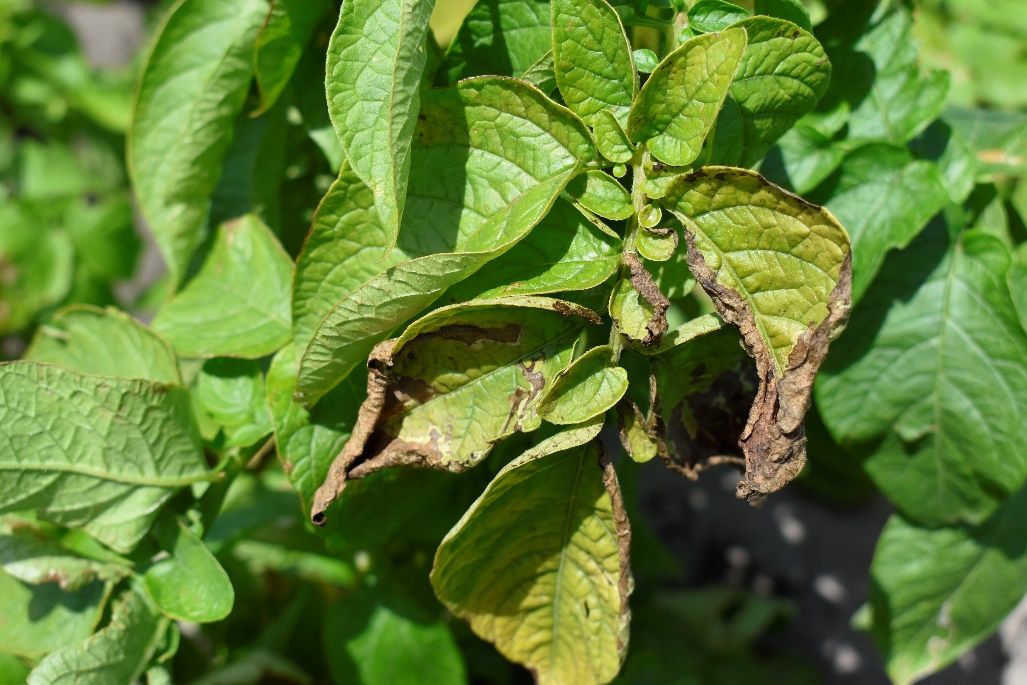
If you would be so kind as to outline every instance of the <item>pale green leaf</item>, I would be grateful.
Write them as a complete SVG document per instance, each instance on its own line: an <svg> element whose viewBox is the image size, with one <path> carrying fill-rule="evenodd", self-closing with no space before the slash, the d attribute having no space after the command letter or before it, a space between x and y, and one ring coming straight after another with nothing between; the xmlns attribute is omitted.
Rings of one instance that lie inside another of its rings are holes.
<svg viewBox="0 0 1027 685"><path fill-rule="evenodd" d="M558 300L533 297L512 297L496 300L480 300L439 309L411 324L400 338L379 344L369 358L368 392L352 437L335 462L314 503L315 518L340 494L347 478L358 477L399 464L415 464L453 471L468 469L484 459L497 441L516 432L530 432L542 424L537 409L540 398L556 376L571 360L574 345L587 320L596 324L599 318L587 309Z"/></svg>
<svg viewBox="0 0 1027 685"><path fill-rule="evenodd" d="M158 509L177 489L210 478L200 449L187 393L179 388L145 381L85 376L57 367L17 361L0 367L0 472L6 475L0 490L0 511L36 509L43 518L71 527L80 527L115 550L129 551L146 532Z"/></svg>
<svg viewBox="0 0 1027 685"><path fill-rule="evenodd" d="M679 243L677 231L671 227L661 229L642 229L637 232L635 238L635 247L641 256L651 261L658 262L665 262L671 259L676 253Z"/></svg>
<svg viewBox="0 0 1027 685"><path fill-rule="evenodd" d="M348 0L343 5L328 47L327 88L330 117L354 172L371 189L377 211L387 232L389 248L395 243L404 209L410 165L410 150L420 103L419 88L426 61L425 41L428 37L428 24L435 0Z"/></svg>
<svg viewBox="0 0 1027 685"><path fill-rule="evenodd" d="M622 257L629 268L629 274L619 279L611 292L608 309L620 333L646 347L657 345L668 326L666 317L669 301L659 288L649 271L637 255L630 251L625 251Z"/></svg>
<svg viewBox="0 0 1027 685"><path fill-rule="evenodd" d="M622 164L630 161L634 153L634 147L624 130L613 114L606 110L600 110L593 119L591 123L596 144L602 155L607 159L613 162Z"/></svg>
<svg viewBox="0 0 1027 685"><path fill-rule="evenodd" d="M0 570L0 637L0 652L38 659L48 653L79 642L91 634L102 617L107 590L102 582L93 582L73 591L65 591L56 583L28 584Z"/></svg>
<svg viewBox="0 0 1027 685"><path fill-rule="evenodd" d="M42 529L23 519L13 519L5 522L0 518L0 569L11 577L29 584L55 583L63 590L77 591L96 581L118 580L129 573L130 569L127 565L103 561L83 556L50 537Z"/></svg>
<svg viewBox="0 0 1027 685"><path fill-rule="evenodd" d="M102 309L83 305L76 305L60 311L46 324L40 327L24 356L26 360L59 365L78 372L93 375L141 379L172 385L182 383L174 352L169 344L128 315L113 308Z"/></svg>
<svg viewBox="0 0 1027 685"><path fill-rule="evenodd" d="M651 422L644 417L636 404L631 401L622 401L618 405L619 436L623 447L630 458L637 463L646 463L659 455L659 437L656 433L655 426L655 421Z"/></svg>
<svg viewBox="0 0 1027 685"><path fill-rule="evenodd" d="M731 164L748 167L759 161L776 141L800 118L814 108L826 91L831 75L831 67L823 48L813 35L789 22L769 17L753 17L737 23L734 27L744 29L749 39L729 90L735 108L725 107L723 116L738 116L736 127L727 126L727 122L719 121L714 139L713 162L721 164ZM724 149L723 136L731 133L732 140L726 142L731 151Z"/></svg>
<svg viewBox="0 0 1027 685"><path fill-rule="evenodd" d="M627 601L632 584L628 561L629 530L615 474L607 459L598 460L598 424L561 433L540 444L503 468L484 492L448 534L437 551L431 578L437 595L454 613L468 620L474 633L495 644L502 655L531 669L540 685L609 683L617 674L627 645ZM541 510L554 515L539 516Z"/></svg>
<svg viewBox="0 0 1027 685"><path fill-rule="evenodd" d="M661 162L676 166L687 166L697 158L723 104L746 45L746 35L743 29L730 29L720 33L705 34L689 40L667 55L646 82L632 106L627 128L628 136L637 143L645 143L649 151Z"/></svg>
<svg viewBox="0 0 1027 685"><path fill-rule="evenodd" d="M266 112L273 106L289 82L318 23L332 4L327 0L271 0L270 11L255 41L253 56L253 70L261 98L260 105L255 114Z"/></svg>
<svg viewBox="0 0 1027 685"><path fill-rule="evenodd" d="M897 685L906 685L943 668L993 633L1003 618L1015 608L1027 590L1027 556L1022 548L1027 532L1027 491L1021 490L979 527L920 528L895 514L881 533L871 569L872 633L883 655L888 674Z"/></svg>
<svg viewBox="0 0 1027 685"><path fill-rule="evenodd" d="M178 0L161 26L141 76L128 142L128 161L137 198L175 282L183 277L191 257L204 238L211 197L220 177L222 159L230 144L234 121L242 109L252 76L251 61L254 41L270 10L267 0L245 0L229 3L222 0Z"/></svg>
<svg viewBox="0 0 1027 685"><path fill-rule="evenodd" d="M603 218L614 220L621 220L626 219L634 213L630 193L620 182L605 172L598 170L591 170L574 179L568 186L567 192L576 202L586 209Z"/></svg>
<svg viewBox="0 0 1027 685"><path fill-rule="evenodd" d="M215 244L199 272L174 299L161 308L153 322L153 329L170 340L179 355L195 357L224 357L259 358L274 352L290 339L291 331L289 295L292 263L270 229L254 216L249 215L220 226Z"/></svg>
<svg viewBox="0 0 1027 685"><path fill-rule="evenodd" d="M108 685L112 683L131 683L143 673L167 628L169 622L157 614L147 598L139 590L131 589L122 595L114 604L108 625L79 644L70 645L51 653L36 665L28 679L28 685Z"/></svg>
<svg viewBox="0 0 1027 685"><path fill-rule="evenodd" d="M591 125L600 111L607 111L622 125L627 124L627 117L638 88L638 78L631 55L631 47L617 12L604 0L552 0L552 47L557 85L567 105Z"/></svg>
<svg viewBox="0 0 1027 685"><path fill-rule="evenodd" d="M853 300L858 302L869 287L889 250L905 247L926 225L929 220L948 203L949 197L937 165L932 162L913 159L905 149L883 144L872 144L860 148L846 157L831 188L832 192L825 204L848 229L852 241L853 263Z"/></svg>
<svg viewBox="0 0 1027 685"><path fill-rule="evenodd" d="M711 33L721 31L736 23L750 16L749 12L738 5L726 0L698 0L687 12L689 29L696 33Z"/></svg>
<svg viewBox="0 0 1027 685"><path fill-rule="evenodd" d="M602 346L591 349L558 374L539 402L538 413L544 419L552 423L566 425L582 423L601 415L616 405L628 388L627 370L615 365L612 347Z"/></svg>
<svg viewBox="0 0 1027 685"><path fill-rule="evenodd" d="M463 78L481 75L507 75L520 77L539 83L527 73L538 66L551 47L550 9L548 0L481 0L471 9L449 47L441 69L448 83L454 83ZM550 73L552 61L550 57Z"/></svg>
<svg viewBox="0 0 1027 685"><path fill-rule="evenodd" d="M159 561L145 571L143 578L147 592L162 612L173 619L202 623L218 621L228 616L232 609L235 595L232 585L225 571L199 538L175 516L167 515L156 523L154 533L162 548L169 556Z"/></svg>
<svg viewBox="0 0 1027 685"><path fill-rule="evenodd" d="M963 521L981 522L1027 478L1027 455L1021 447L1027 439L1021 408L1027 405L1027 340L1005 282L1010 259L1007 249L993 237L973 233L953 243L942 226L931 226L917 241L891 257L858 308L847 333L838 342L817 391L818 405L830 432L843 444L880 440L866 464L867 471L892 502L908 517L929 524Z"/></svg>

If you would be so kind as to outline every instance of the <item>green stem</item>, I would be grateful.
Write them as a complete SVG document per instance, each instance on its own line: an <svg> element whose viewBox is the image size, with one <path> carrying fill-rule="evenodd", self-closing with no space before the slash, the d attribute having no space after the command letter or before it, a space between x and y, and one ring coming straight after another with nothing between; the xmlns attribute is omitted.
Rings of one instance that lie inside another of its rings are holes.
<svg viewBox="0 0 1027 685"><path fill-rule="evenodd" d="M645 164L648 158L648 153L640 145L631 161L632 177L631 199L634 211L628 222L623 244L624 251L634 251L637 233L640 229L639 216L647 203L647 198L643 191L645 176ZM615 364L619 359L624 345L623 337L615 321L611 329L609 344L613 351L613 356ZM628 267L622 263L620 267L619 278L622 280L631 276Z"/></svg>

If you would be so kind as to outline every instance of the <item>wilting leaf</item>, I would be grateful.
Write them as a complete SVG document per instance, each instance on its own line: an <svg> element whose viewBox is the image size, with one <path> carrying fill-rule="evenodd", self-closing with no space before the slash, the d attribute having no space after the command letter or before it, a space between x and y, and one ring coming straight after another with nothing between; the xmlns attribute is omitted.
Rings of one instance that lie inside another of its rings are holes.
<svg viewBox="0 0 1027 685"><path fill-rule="evenodd" d="M79 527L118 551L129 551L145 533L161 505L178 488L210 478L199 447L187 393L183 389L144 381L84 376L58 367L17 361L0 367L0 471L5 475L0 488L0 511L36 509L43 517L66 526Z"/></svg>
<svg viewBox="0 0 1027 685"><path fill-rule="evenodd" d="M986 521L977 527L921 528L894 514L880 536L871 569L872 633L883 655L888 673L896 684L905 685L943 668L990 635L1021 600L1027 588L1027 558L1022 543L1027 533L1027 491L1020 490Z"/></svg>
<svg viewBox="0 0 1027 685"><path fill-rule="evenodd" d="M1027 473L1027 455L1020 447L1027 439L1027 428L1020 408L1027 406L1027 339L1004 281L1010 261L1007 249L993 237L971 233L953 244L942 225L932 226L908 248L891 256L872 288L863 299L848 333L839 340L818 389L818 405L829 430L843 445L879 441L865 467L876 483L906 516L927 525L957 521L981 522L1022 484Z"/></svg>
<svg viewBox="0 0 1027 685"><path fill-rule="evenodd" d="M745 30L731 29L720 33L705 34L687 41L665 57L646 82L632 106L627 126L628 136L637 143L645 143L652 155L664 163L676 166L687 166L697 158L707 134L713 126L726 97L734 75L746 45Z"/></svg>
<svg viewBox="0 0 1027 685"><path fill-rule="evenodd" d="M340 495L347 478L360 477L389 466L412 464L453 471L465 470L480 462L498 440L517 431L531 432L542 423L536 411L540 398L558 372L570 362L573 346L586 321L597 322L598 316L583 307L548 298L514 297L497 300L484 300L442 308L410 325L401 337L378 344L368 361L367 398L362 405L351 438L335 461L313 504L314 521L323 520L326 507Z"/></svg>
<svg viewBox="0 0 1027 685"><path fill-rule="evenodd" d="M626 277L620 279L611 293L609 307L610 314L622 334L644 346L657 345L668 326L666 314L670 304L639 257L631 251L624 251L622 258L629 271Z"/></svg>
<svg viewBox="0 0 1027 685"><path fill-rule="evenodd" d="M271 8L265 22L256 38L253 56L253 70L261 98L261 102L256 114L264 113L273 106L287 85L302 56L308 42L318 22L325 14L331 3L327 0L271 0Z"/></svg>
<svg viewBox="0 0 1027 685"><path fill-rule="evenodd" d="M470 11L449 48L440 70L450 84L467 77L482 75L504 75L517 76L538 84L527 72L538 65L551 47L550 7L548 0L479 0Z"/></svg>
<svg viewBox="0 0 1027 685"><path fill-rule="evenodd" d="M349 162L357 176L370 188L388 238L387 248L395 244L403 212L410 166L410 151L419 105L419 88L426 60L424 45L428 35L428 23L435 0L350 0L343 5L328 48L327 87L330 116Z"/></svg>
<svg viewBox="0 0 1027 685"><path fill-rule="evenodd" d="M292 274L291 260L268 227L252 215L222 225L218 233L216 243L200 271L173 300L160 309L152 328L169 339L180 355L198 357L222 356L248 358L258 358L274 352L287 342L291 335L289 285Z"/></svg>
<svg viewBox="0 0 1027 685"><path fill-rule="evenodd" d="M431 578L437 595L454 613L468 620L476 634L495 644L502 655L529 668L541 684L576 683L583 685L607 683L617 674L627 646L628 597L632 586L628 555L630 533L615 473L595 442L600 423L558 434L543 442L503 468L481 496L444 539L437 552ZM553 516L539 516L539 511L560 512Z"/></svg>
<svg viewBox="0 0 1027 685"><path fill-rule="evenodd" d="M141 591L132 589L125 592L114 604L108 625L82 642L64 647L48 655L30 672L27 685L45 685L68 682L85 685L106 685L112 682L133 682L140 676L152 657L168 624L167 619L161 618Z"/></svg>
<svg viewBox="0 0 1027 685"><path fill-rule="evenodd" d="M858 302L869 287L889 250L905 247L949 200L939 169L933 162L914 160L905 149L883 144L863 146L847 156L841 166L826 205L848 229L852 240L853 264L853 301Z"/></svg>
<svg viewBox="0 0 1027 685"><path fill-rule="evenodd" d="M148 569L143 578L147 592L162 612L171 618L198 623L218 621L226 617L231 612L234 601L234 591L227 574L202 541L175 516L167 515L155 524L154 532L161 546L170 556L159 561Z"/></svg>
<svg viewBox="0 0 1027 685"><path fill-rule="evenodd" d="M567 104L590 126L601 110L610 113L621 125L625 125L632 102L638 90L638 78L631 55L631 47L617 13L605 0L552 0L552 45L557 85Z"/></svg>
<svg viewBox="0 0 1027 685"><path fill-rule="evenodd" d="M552 423L566 425L582 423L603 414L617 404L627 390L628 378L626 370L614 364L612 347L602 346L591 349L560 372L543 396L538 407L539 416Z"/></svg>
<svg viewBox="0 0 1027 685"><path fill-rule="evenodd" d="M624 186L610 175L598 170L592 170L579 176L570 183L567 189L568 194L579 204L586 209L603 218L614 220L621 220L626 219L634 213L630 194Z"/></svg>
<svg viewBox="0 0 1027 685"><path fill-rule="evenodd" d="M0 652L38 659L50 652L76 643L88 637L100 619L104 608L105 588L103 582L93 582L73 591L65 591L56 583L28 584L3 571L0 571L0 626Z"/></svg>
<svg viewBox="0 0 1027 685"><path fill-rule="evenodd" d="M684 225L691 271L713 300L719 314L727 321L739 327L749 353L755 358L761 384L740 441L746 462L746 473L738 488L739 496L753 501L780 488L798 474L805 460L805 440L802 421L810 402L813 380L826 354L829 340L847 320L850 304L851 256L847 234L829 213L777 188L755 173L738 169L710 167L678 179L663 200Z"/></svg>
<svg viewBox="0 0 1027 685"><path fill-rule="evenodd" d="M267 0L245 0L229 3L218 0L180 0L164 21L143 71L128 139L128 161L137 198L175 282L182 278L195 249L203 240L211 198L221 173L221 163L231 141L233 124L243 105L252 76L251 59L254 41L270 10Z"/></svg>
<svg viewBox="0 0 1027 685"><path fill-rule="evenodd" d="M102 309L79 305L62 310L47 324L39 328L29 349L23 357L27 360L59 365L78 372L92 375L142 379L167 384L182 384L175 355L170 345L131 317L113 308Z"/></svg>

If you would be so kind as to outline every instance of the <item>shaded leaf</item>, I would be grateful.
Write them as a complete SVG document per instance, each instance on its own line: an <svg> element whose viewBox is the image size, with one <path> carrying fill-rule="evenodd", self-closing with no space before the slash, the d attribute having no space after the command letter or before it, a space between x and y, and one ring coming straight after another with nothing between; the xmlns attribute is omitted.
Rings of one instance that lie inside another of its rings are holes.
<svg viewBox="0 0 1027 685"><path fill-rule="evenodd" d="M155 331L165 336L182 356L203 357L222 356L248 358L258 358L274 352L289 340L291 333L289 302L289 284L292 274L291 260L268 227L253 215L221 225L215 244L199 272L174 299L162 307L152 324Z"/></svg>
<svg viewBox="0 0 1027 685"><path fill-rule="evenodd" d="M600 423L567 431L546 440L505 466L439 546L430 578L438 596L451 611L468 620L475 633L494 644L505 657L529 667L539 683L606 683L615 678L627 646L628 597L633 586L627 559L630 533L615 473L595 441ZM538 517L538 511L558 512L562 515Z"/></svg>
<svg viewBox="0 0 1027 685"><path fill-rule="evenodd" d="M517 76L542 86L533 74L539 73L541 61L551 48L551 34L550 9L548 0L482 0L474 4L449 47L440 70L447 83L452 84L463 78L481 75L504 75ZM551 73L552 60L550 55L549 64Z"/></svg>
<svg viewBox="0 0 1027 685"><path fill-rule="evenodd" d="M267 401L264 377L258 364L254 361L220 358L207 361L196 376L193 391L193 400L198 408L226 433L224 447L249 447L272 432L272 424Z"/></svg>
<svg viewBox="0 0 1027 685"><path fill-rule="evenodd" d="M18 580L4 571L0 571L0 615L4 616L0 624L0 652L38 659L48 653L79 642L90 635L101 618L104 607L106 590L102 582L93 582L73 591L63 591L57 583L29 584Z"/></svg>
<svg viewBox="0 0 1027 685"><path fill-rule="evenodd" d="M754 9L756 14L780 18L798 26L806 31L813 30L809 11L800 0L756 0Z"/></svg>
<svg viewBox="0 0 1027 685"><path fill-rule="evenodd" d="M127 565L103 561L83 556L46 535L44 531L27 521L12 518L6 522L0 519L0 568L11 577L29 584L56 584L63 590L78 591L97 581L117 580L131 572Z"/></svg>
<svg viewBox="0 0 1027 685"><path fill-rule="evenodd" d="M256 37L253 55L253 70L261 98L260 105L255 114L266 112L273 106L289 82L318 23L331 4L328 0L271 0L270 12Z"/></svg>

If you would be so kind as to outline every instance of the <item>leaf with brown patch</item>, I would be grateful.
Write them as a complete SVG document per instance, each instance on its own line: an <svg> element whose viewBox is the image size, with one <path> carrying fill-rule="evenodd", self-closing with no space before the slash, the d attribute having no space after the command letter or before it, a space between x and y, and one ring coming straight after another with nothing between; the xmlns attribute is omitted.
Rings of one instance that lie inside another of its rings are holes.
<svg viewBox="0 0 1027 685"><path fill-rule="evenodd" d="M670 303L636 253L627 249L622 256L622 260L629 273L616 284L610 298L609 310L621 333L630 339L646 347L657 345L668 328L666 313Z"/></svg>

